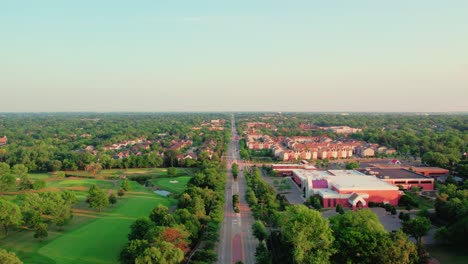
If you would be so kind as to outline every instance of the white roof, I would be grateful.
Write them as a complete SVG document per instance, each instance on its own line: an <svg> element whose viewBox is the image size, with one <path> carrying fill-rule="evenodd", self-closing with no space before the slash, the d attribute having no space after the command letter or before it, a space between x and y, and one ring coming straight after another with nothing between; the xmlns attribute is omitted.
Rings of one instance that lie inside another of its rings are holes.
<svg viewBox="0 0 468 264"><path fill-rule="evenodd" d="M326 180L330 183L328 184L333 186L339 190L360 191L383 190L398 190L398 187L384 181L374 176L370 175L366 175L357 171L353 170L331 170L327 171L307 170L293 170L293 173L299 177L300 179L304 181L310 178L313 180Z"/></svg>

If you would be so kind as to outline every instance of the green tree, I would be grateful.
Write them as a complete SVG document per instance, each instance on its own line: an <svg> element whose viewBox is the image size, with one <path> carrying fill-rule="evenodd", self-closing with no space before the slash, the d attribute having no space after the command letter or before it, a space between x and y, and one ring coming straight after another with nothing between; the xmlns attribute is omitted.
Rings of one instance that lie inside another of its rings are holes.
<svg viewBox="0 0 468 264"><path fill-rule="evenodd" d="M133 239L135 240L130 240L121 252L119 256L119 259L121 263L126 264L134 264L137 257L141 256L145 250L147 248L150 246L149 242L146 240Z"/></svg>
<svg viewBox="0 0 468 264"><path fill-rule="evenodd" d="M40 241L42 242L44 238L48 237L48 225L45 223L39 223L35 228L34 238L36 238Z"/></svg>
<svg viewBox="0 0 468 264"><path fill-rule="evenodd" d="M8 191L15 186L16 180L14 176L10 174L10 166L9 164L4 162L0 162L0 193L2 193Z"/></svg>
<svg viewBox="0 0 468 264"><path fill-rule="evenodd" d="M62 202L57 202L54 207L53 211L51 214L52 220L51 220L58 228L59 226L59 230L62 230L63 226L67 224L70 220L72 217L72 209L71 204L64 201Z"/></svg>
<svg viewBox="0 0 468 264"><path fill-rule="evenodd" d="M329 263L329 258L335 251L332 246L334 238L327 219L324 219L318 211L308 209L308 208L302 205L296 205L287 207L286 211L281 220L281 227L283 236L286 242L291 245L293 260L296 263Z"/></svg>
<svg viewBox="0 0 468 264"><path fill-rule="evenodd" d="M21 262L14 252L9 252L4 249L0 248L0 263L3 264L21 264L24 262Z"/></svg>
<svg viewBox="0 0 468 264"><path fill-rule="evenodd" d="M346 162L345 168L349 170L359 168L359 163L357 162Z"/></svg>
<svg viewBox="0 0 468 264"><path fill-rule="evenodd" d="M117 203L117 198L115 194L113 193L111 193L108 198L109 202L109 204L113 205Z"/></svg>
<svg viewBox="0 0 468 264"><path fill-rule="evenodd" d="M267 237L267 232L265 227L263 223L261 223L263 222L256 220L252 226L252 230L253 234L260 242L264 241Z"/></svg>
<svg viewBox="0 0 468 264"><path fill-rule="evenodd" d="M342 205L340 204L339 203L336 207L336 212L338 212L340 214L344 214L345 213Z"/></svg>
<svg viewBox="0 0 468 264"><path fill-rule="evenodd" d="M11 227L15 227L21 224L22 222L22 216L19 206L14 203L6 200L0 199L0 223L3 227L6 237L8 234L8 232Z"/></svg>
<svg viewBox="0 0 468 264"><path fill-rule="evenodd" d="M155 263L162 264L176 264L181 263L184 257L183 251L173 246L173 244L164 241L159 243L156 247L154 246L148 248L144 250L143 254L135 260L135 264L151 264Z"/></svg>
<svg viewBox="0 0 468 264"><path fill-rule="evenodd" d="M169 209L165 206L161 205L157 205L152 211L150 215L150 219L158 226L170 226L174 224L174 220L173 216L169 213Z"/></svg>
<svg viewBox="0 0 468 264"><path fill-rule="evenodd" d="M233 163L231 167L232 172L234 179L237 179L239 171L239 165L237 163Z"/></svg>
<svg viewBox="0 0 468 264"><path fill-rule="evenodd" d="M105 191L100 189L97 185L93 185L89 190L88 192L87 201L91 208L96 208L101 212L103 207L106 207L109 203L109 201Z"/></svg>
<svg viewBox="0 0 468 264"><path fill-rule="evenodd" d="M125 192L123 188L121 188L117 191L119 192L117 193L119 197L123 197L125 194Z"/></svg>
<svg viewBox="0 0 468 264"><path fill-rule="evenodd" d="M388 235L378 218L371 210L364 209L356 212L352 211L349 211L343 214L338 214L330 219L333 232L335 237L334 246L337 250L337 251L332 258L335 263L373 263L380 259L380 248L379 241L384 241L384 239L389 239Z"/></svg>
<svg viewBox="0 0 468 264"><path fill-rule="evenodd" d="M121 184L121 188L125 191L129 191L130 189L130 182L126 179L124 179Z"/></svg>
<svg viewBox="0 0 468 264"><path fill-rule="evenodd" d="M35 180L33 184L33 188L34 190L38 190L42 189L46 187L46 184L44 180L38 179L39 180Z"/></svg>
<svg viewBox="0 0 468 264"><path fill-rule="evenodd" d="M128 239L131 240L140 239L140 240L145 238L156 225L155 224L155 223L148 218L139 218L132 224L130 228L130 232L128 235Z"/></svg>
<svg viewBox="0 0 468 264"><path fill-rule="evenodd" d="M414 218L409 220L402 223L402 230L407 234L415 238L417 241L418 246L422 246L422 237L426 235L430 229L431 227L431 223L429 219L424 217L423 217L418 216Z"/></svg>
<svg viewBox="0 0 468 264"><path fill-rule="evenodd" d="M167 170L167 176L172 177L178 176L177 175L177 169L174 167L169 167Z"/></svg>

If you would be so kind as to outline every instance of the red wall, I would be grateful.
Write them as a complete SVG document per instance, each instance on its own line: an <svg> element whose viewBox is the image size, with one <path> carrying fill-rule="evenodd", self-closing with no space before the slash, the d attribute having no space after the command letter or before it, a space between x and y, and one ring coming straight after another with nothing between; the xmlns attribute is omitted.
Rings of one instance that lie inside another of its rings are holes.
<svg viewBox="0 0 468 264"><path fill-rule="evenodd" d="M369 195L369 199L365 199L367 203L374 202L376 203L387 202L394 206L397 206L399 201L400 195L398 190L392 191L369 191L363 190L358 192L359 193L366 193ZM330 207L334 207L338 204L342 204L343 207L351 207L351 206L348 201L348 199L323 199L323 205L325 208ZM350 192L340 192L343 193L352 193L352 191ZM368 204L365 206L367 207L369 205Z"/></svg>

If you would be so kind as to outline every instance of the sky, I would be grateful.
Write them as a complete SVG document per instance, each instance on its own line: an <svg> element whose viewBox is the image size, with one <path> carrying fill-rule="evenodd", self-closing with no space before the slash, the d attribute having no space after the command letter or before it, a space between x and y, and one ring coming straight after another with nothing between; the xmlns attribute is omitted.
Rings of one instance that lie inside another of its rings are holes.
<svg viewBox="0 0 468 264"><path fill-rule="evenodd" d="M468 111L468 0L397 0L387 1L365 0L289 0L211 0L126 0L34 1L0 0L0 112L104 112L228 111L425 112Z"/></svg>

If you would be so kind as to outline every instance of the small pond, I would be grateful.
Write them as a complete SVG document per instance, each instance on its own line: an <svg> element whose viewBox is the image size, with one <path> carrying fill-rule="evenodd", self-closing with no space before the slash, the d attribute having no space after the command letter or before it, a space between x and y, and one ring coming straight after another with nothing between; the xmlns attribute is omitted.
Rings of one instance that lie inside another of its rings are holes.
<svg viewBox="0 0 468 264"><path fill-rule="evenodd" d="M155 190L154 193L164 196L167 196L172 193L169 192L164 190Z"/></svg>

